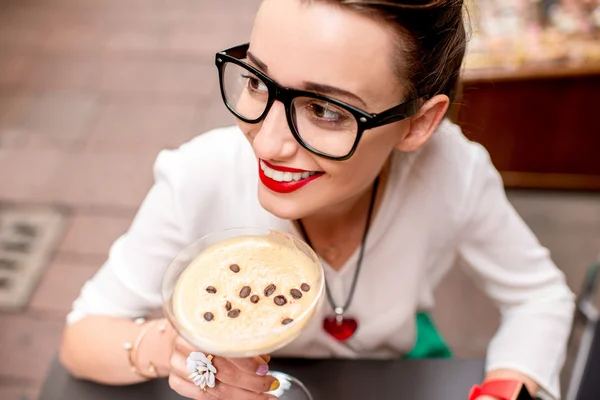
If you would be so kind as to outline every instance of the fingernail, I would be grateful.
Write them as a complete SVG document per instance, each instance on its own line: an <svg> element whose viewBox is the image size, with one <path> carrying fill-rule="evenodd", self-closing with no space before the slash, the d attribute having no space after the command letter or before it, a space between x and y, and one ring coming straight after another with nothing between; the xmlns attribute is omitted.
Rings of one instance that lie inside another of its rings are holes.
<svg viewBox="0 0 600 400"><path fill-rule="evenodd" d="M257 372L258 375L263 376L267 374L269 370L268 364L261 364L258 369Z"/></svg>
<svg viewBox="0 0 600 400"><path fill-rule="evenodd" d="M273 391L279 388L280 387L280 383L276 378L271 385L269 391Z"/></svg>

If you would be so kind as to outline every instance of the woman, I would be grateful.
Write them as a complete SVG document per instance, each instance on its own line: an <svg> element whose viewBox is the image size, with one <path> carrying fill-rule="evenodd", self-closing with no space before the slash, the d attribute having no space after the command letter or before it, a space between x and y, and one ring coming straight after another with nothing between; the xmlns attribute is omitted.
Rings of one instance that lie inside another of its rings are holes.
<svg viewBox="0 0 600 400"><path fill-rule="evenodd" d="M107 263L84 287L69 315L60 359L75 376L115 385L132 383L157 376L168 377L172 388L185 397L200 399L268 399L264 392L278 384L267 372L269 356L237 360L214 357L217 385L199 390L189 378L185 361L193 350L163 320L133 321L161 307L160 285L164 270L180 250L208 233L238 226L262 226L289 231L306 239L322 258L332 299L311 329L277 355L320 357L410 357L446 354L444 347L420 348L417 332L427 328L426 311L432 307L432 293L441 276L456 262L466 266L503 313L502 323L488 349L486 382L505 380L525 384L530 393L556 399L574 301L563 275L505 199L502 183L485 150L462 135L459 128L445 119L457 82L465 48L462 0L399 1L289 0L264 0L258 13L249 46L239 46L216 55L224 101L238 119L238 126L207 132L176 150L160 153L155 166L155 182L128 232L113 245ZM358 321L359 329L346 332L344 337L320 329L322 321L335 313L348 320ZM472 398L493 399L508 396L492 384L474 393ZM136 358L128 361L133 348Z"/></svg>

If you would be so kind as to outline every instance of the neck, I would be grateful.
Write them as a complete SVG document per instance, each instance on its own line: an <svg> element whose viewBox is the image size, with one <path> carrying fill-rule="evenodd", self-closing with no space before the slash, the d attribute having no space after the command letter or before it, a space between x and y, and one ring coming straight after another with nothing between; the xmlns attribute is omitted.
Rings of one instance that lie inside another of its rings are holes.
<svg viewBox="0 0 600 400"><path fill-rule="evenodd" d="M353 221L360 219L364 219L367 210L371 195L372 185L369 186L358 194L352 198L329 207L302 219L304 225L326 227L344 226Z"/></svg>

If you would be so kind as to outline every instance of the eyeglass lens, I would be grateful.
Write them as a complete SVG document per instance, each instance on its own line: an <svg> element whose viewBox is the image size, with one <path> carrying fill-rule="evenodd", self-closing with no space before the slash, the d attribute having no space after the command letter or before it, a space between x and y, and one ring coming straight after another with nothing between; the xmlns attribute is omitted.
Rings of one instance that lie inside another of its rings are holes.
<svg viewBox="0 0 600 400"><path fill-rule="evenodd" d="M309 97L295 97L292 102L290 112L293 126L291 127L304 142L315 150L334 157L343 157L350 152L355 142L358 131L358 125L355 117L348 111L329 102ZM266 83L250 71L243 67L233 63L226 63L223 68L223 90L228 107L238 115L248 120L256 120L264 113L269 101L269 91Z"/></svg>

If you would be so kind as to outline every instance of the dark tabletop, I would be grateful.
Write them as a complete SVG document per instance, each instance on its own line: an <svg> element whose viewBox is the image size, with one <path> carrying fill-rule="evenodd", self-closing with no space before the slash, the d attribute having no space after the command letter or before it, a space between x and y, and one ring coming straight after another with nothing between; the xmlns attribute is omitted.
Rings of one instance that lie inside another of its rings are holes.
<svg viewBox="0 0 600 400"><path fill-rule="evenodd" d="M367 361L361 360L319 360L273 359L270 364L270 368L291 374L303 381L312 393L314 400L366 400L406 399L411 400L466 400L471 386L482 381L484 374L484 360L460 360L456 359ZM110 387L77 380L71 377L56 359L52 364L38 400L62 400L66 399L81 400L133 400L137 399L152 400L181 400L179 396L170 389L166 380L158 380L136 385L123 387Z"/></svg>

